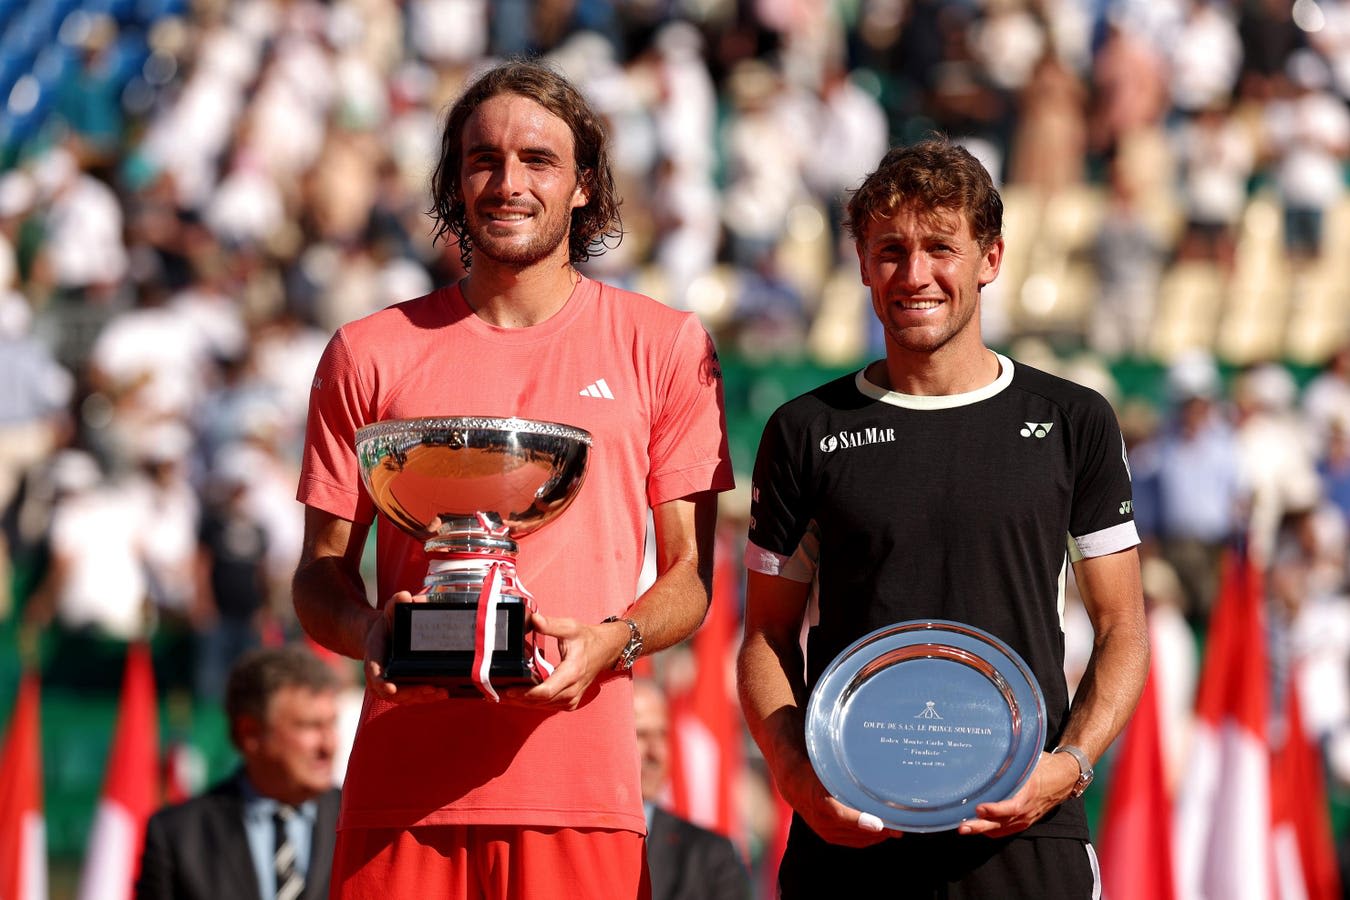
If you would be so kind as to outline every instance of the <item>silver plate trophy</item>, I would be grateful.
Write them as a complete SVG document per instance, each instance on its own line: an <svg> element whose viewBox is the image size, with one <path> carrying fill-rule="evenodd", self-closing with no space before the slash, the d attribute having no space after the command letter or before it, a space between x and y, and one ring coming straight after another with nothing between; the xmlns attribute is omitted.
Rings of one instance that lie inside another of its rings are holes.
<svg viewBox="0 0 1350 900"><path fill-rule="evenodd" d="M397 683L438 685L463 694L478 693L497 700L495 687L538 683L551 670L530 633L527 613L535 603L516 572L517 539L538 530L566 511L584 481L592 441L589 432L565 425L517 418L434 417L383 421L357 429L355 444L363 481L377 509L399 528L422 541L431 560L423 588L428 601L396 606L385 676Z"/></svg>
<svg viewBox="0 0 1350 900"><path fill-rule="evenodd" d="M1044 696L1029 667L1009 645L979 628L943 619L904 622L877 630L855 642L831 662L812 691L807 710L806 735L809 758L824 787L843 804L876 815L887 827L908 832L946 831L975 816L977 804L1010 798L1027 781L1043 750L1046 731Z"/></svg>

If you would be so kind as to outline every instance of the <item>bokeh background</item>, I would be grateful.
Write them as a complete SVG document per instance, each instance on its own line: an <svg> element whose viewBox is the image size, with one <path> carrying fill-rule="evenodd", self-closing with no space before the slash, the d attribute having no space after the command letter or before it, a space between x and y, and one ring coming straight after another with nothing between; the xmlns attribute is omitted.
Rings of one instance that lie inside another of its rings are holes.
<svg viewBox="0 0 1350 900"><path fill-rule="evenodd" d="M1241 545L1262 572L1273 711L1291 683L1303 698L1304 725L1327 768L1327 807L1340 837L1350 806L1350 619L1346 559L1350 480L1350 4L1336 0L27 0L0 0L0 716L8 714L24 666L41 670L43 782L53 897L73 891L104 775L128 643L148 638L154 661L162 766L173 797L191 793L233 765L218 702L228 664L248 645L299 639L287 587L300 548L302 510L293 498L309 383L321 349L337 325L461 276L457 248L431 243L427 191L443 111L482 63L511 54L542 54L573 79L609 122L626 234L586 272L699 314L720 347L738 490L723 499L719 650L677 649L647 664L674 695L686 695L715 668L729 709L749 473L763 422L780 402L882 354L852 245L839 229L841 203L890 146L940 131L965 143L994 174L1006 201L1004 272L983 298L986 341L1017 359L1096 387L1115 404L1129 445L1155 638L1169 784L1184 774L1192 701L1224 552ZM740 731L734 815L723 822L757 870L774 841L776 808L754 748ZM1071 681L1086 662L1091 630L1074 603L1066 612ZM358 698L359 667L334 659Z"/></svg>

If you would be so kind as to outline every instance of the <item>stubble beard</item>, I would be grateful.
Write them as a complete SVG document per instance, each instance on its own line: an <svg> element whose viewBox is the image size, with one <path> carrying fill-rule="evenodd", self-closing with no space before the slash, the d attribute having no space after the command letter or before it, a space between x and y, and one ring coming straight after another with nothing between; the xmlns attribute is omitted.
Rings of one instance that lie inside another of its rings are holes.
<svg viewBox="0 0 1350 900"><path fill-rule="evenodd" d="M959 320L948 319L935 325L899 326L889 314L881 318L888 345L907 352L932 354L960 340L973 330L975 339L979 341L979 305L977 303L964 311Z"/></svg>
<svg viewBox="0 0 1350 900"><path fill-rule="evenodd" d="M500 265L518 269L522 269L548 259L569 239L571 215L559 216L554 220L539 220L544 227L522 242L512 239L500 239L490 234L491 222L470 223L469 229L472 251Z"/></svg>

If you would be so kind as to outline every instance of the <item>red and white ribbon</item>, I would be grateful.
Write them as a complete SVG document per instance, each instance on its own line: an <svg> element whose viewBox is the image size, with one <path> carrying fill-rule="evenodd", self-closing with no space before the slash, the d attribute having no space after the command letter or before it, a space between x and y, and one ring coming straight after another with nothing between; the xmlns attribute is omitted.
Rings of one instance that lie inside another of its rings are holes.
<svg viewBox="0 0 1350 900"><path fill-rule="evenodd" d="M471 675L473 683L486 698L498 703L500 697L490 683L490 666L495 649L497 604L501 596L502 566L501 562L492 562L484 578L478 599L475 632L474 653Z"/></svg>

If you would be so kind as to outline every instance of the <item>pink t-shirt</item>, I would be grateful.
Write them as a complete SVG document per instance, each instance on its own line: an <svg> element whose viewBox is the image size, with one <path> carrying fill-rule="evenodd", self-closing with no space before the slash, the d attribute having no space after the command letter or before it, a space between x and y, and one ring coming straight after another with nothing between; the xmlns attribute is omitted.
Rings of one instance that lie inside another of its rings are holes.
<svg viewBox="0 0 1350 900"><path fill-rule="evenodd" d="M496 328L473 314L454 285L343 326L332 339L315 375L298 500L360 524L376 514L360 478L353 447L355 429L380 420L429 416L519 417L564 423L590 431L593 441L586 479L574 502L558 520L519 540L518 573L545 613L592 623L623 612L636 597L648 506L732 485L718 365L711 341L696 318L642 296L583 278L564 308L541 325L517 329ZM629 678L610 676L576 712L541 712L466 698L403 708L367 696L344 784L342 827L405 828L416 825L481 823L644 830ZM377 527L377 591L381 604L397 590L419 591L428 564L421 544L380 517ZM556 644L546 640L547 654L556 663Z"/></svg>

